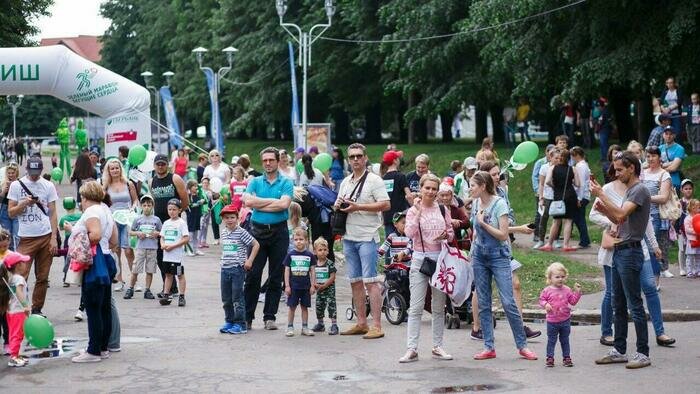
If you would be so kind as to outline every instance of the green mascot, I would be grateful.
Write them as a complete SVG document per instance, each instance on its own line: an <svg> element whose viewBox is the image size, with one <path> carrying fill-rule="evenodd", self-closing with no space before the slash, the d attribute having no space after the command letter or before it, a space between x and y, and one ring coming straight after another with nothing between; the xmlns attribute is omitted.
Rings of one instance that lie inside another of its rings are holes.
<svg viewBox="0 0 700 394"><path fill-rule="evenodd" d="M75 143L78 149L78 153L83 152L83 150L87 148L88 144L87 132L84 126L84 123L82 119L79 119L77 125L74 135L75 139Z"/></svg>
<svg viewBox="0 0 700 394"><path fill-rule="evenodd" d="M57 139L60 146L59 167L63 170L63 174L71 174L70 157L69 145L70 143L70 131L68 127L67 119L63 118L60 122L56 134Z"/></svg>

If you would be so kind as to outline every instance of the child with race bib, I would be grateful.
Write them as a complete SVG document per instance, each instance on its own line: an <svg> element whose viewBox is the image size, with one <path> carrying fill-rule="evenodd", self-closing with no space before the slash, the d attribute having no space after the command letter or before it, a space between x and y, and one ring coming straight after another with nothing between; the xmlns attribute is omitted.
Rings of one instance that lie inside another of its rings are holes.
<svg viewBox="0 0 700 394"><path fill-rule="evenodd" d="M329 335L337 335L339 331L337 324L337 313L335 283L336 275L336 270L334 262L328 258L329 246L327 241L323 237L319 237L314 241L313 246L317 261L315 268L316 285L315 285L317 293L316 298L316 314L318 322L311 331L317 332L321 332L325 331L324 319L325 315L325 311L327 308L331 324Z"/></svg>
<svg viewBox="0 0 700 394"><path fill-rule="evenodd" d="M286 335L288 338L294 336L294 319L297 306L301 303L302 327L301 335L306 336L313 336L314 334L308 327L308 310L311 306L311 295L315 293L316 277L315 270L316 262L316 258L312 253L307 250L308 232L300 227L296 227L293 231L294 250L290 251L285 258L283 264L285 268L284 276L285 284L285 293L287 296L287 304L289 308L288 317L288 324Z"/></svg>
<svg viewBox="0 0 700 394"><path fill-rule="evenodd" d="M168 201L167 206L167 211L169 218L163 225L160 234L160 241L163 252L163 261L166 268L165 287L166 291L160 301L160 305L170 305L172 301L170 291L172 284L174 275L176 275L180 286L179 292L178 306L183 307L186 305L185 295L186 287L186 282L184 268L182 263L184 254L184 247L189 241L189 233L187 223L180 216L182 210L180 199L173 198Z"/></svg>

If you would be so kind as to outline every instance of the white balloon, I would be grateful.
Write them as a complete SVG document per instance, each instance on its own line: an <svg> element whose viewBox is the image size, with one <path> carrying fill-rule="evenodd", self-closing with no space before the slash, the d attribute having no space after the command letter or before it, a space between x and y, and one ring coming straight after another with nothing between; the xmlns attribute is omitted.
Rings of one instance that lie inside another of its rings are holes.
<svg viewBox="0 0 700 394"><path fill-rule="evenodd" d="M138 169L143 172L148 173L149 173L154 170L154 160L157 154L156 152L149 150L146 154L146 158L142 164L138 166Z"/></svg>
<svg viewBox="0 0 700 394"><path fill-rule="evenodd" d="M218 193L221 189L223 185L223 183L219 178L215 177L214 176L211 180L210 178L210 190L213 192Z"/></svg>

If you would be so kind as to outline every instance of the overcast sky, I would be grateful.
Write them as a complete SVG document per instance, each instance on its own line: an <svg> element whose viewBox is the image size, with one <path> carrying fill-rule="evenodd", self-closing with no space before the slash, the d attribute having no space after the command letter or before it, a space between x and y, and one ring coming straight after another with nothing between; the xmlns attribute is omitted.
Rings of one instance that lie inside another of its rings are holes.
<svg viewBox="0 0 700 394"><path fill-rule="evenodd" d="M99 16L99 8L103 0L54 0L54 5L49 8L51 16L39 18L34 24L39 28L40 32L34 39L62 37L68 37L81 35L102 35L109 25L109 21Z"/></svg>

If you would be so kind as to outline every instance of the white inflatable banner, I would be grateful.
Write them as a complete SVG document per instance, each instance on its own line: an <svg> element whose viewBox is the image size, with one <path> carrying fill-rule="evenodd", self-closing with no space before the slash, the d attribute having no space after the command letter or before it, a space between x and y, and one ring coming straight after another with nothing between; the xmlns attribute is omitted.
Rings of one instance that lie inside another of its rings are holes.
<svg viewBox="0 0 700 394"><path fill-rule="evenodd" d="M119 146L126 145L144 144L149 147L151 143L150 112L150 94L145 88L115 73L89 61L77 55L63 45L22 48L0 48L0 95L50 95L105 118L105 156L117 156Z"/></svg>

